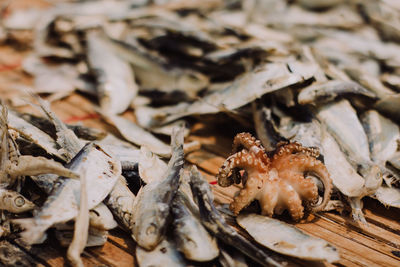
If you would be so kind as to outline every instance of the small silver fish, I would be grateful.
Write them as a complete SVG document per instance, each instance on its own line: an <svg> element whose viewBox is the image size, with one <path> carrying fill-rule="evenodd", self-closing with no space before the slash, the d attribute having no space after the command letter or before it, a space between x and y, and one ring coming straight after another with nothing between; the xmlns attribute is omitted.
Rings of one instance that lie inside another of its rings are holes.
<svg viewBox="0 0 400 267"><path fill-rule="evenodd" d="M342 100L337 102L329 103L318 108L315 115L326 126L328 130L334 137L340 145L341 148L345 151L352 163L367 164L371 162L369 148L368 139L363 127L358 118L356 111L347 100Z"/></svg>
<svg viewBox="0 0 400 267"><path fill-rule="evenodd" d="M187 259L201 262L205 261L209 261L215 258L219 255L219 250L217 244L216 239L211 236L203 226L201 223L189 209L186 205L184 196L179 190L172 203L172 212L174 216L173 220L174 230L174 235L178 250L182 252Z"/></svg>
<svg viewBox="0 0 400 267"><path fill-rule="evenodd" d="M157 138L149 132L139 126L133 122L127 119L120 116L113 115L107 114L103 114L106 118L108 122L114 125L119 131L125 139L134 144L140 146L145 146L152 152L157 154L161 156L168 157L171 155L171 150L169 146Z"/></svg>
<svg viewBox="0 0 400 267"><path fill-rule="evenodd" d="M307 260L317 261L321 261L325 260L330 263L338 261L340 258L337 248L322 239L311 236L303 232L294 226L285 223L279 220L256 214L241 214L236 219L237 223L242 227L259 243L272 250L282 254Z"/></svg>
<svg viewBox="0 0 400 267"><path fill-rule="evenodd" d="M158 156L152 153L147 147L143 146L142 146L140 150L140 154L139 167L138 165L140 178L147 184L154 182L161 181L162 178L166 178L162 176L166 172L167 168L167 164L165 162L158 158Z"/></svg>
<svg viewBox="0 0 400 267"><path fill-rule="evenodd" d="M371 155L372 160L377 163L383 165L394 155L397 150L397 145L400 138L400 130L398 126L390 120L384 117L374 110L367 110L361 117L362 122L368 138Z"/></svg>
<svg viewBox="0 0 400 267"><path fill-rule="evenodd" d="M135 82L133 72L129 64L123 57L119 57L113 50L105 34L95 30L91 30L86 33L87 45L87 56L90 65L97 78L99 99L101 108L105 113L112 114L118 114L123 112L127 109L138 92L138 88Z"/></svg>
<svg viewBox="0 0 400 267"><path fill-rule="evenodd" d="M132 65L140 85L140 91L151 91L156 90L167 93L171 93L174 91L180 91L188 95L189 97L194 98L200 90L206 87L209 82L207 77L199 72L176 68L172 68L159 60L159 59L148 54L143 49L139 49L140 46L135 38L130 36L129 42L113 41L112 45L117 54L129 61ZM158 77L154 80L154 75Z"/></svg>
<svg viewBox="0 0 400 267"><path fill-rule="evenodd" d="M133 228L133 235L139 246L143 247L144 249L151 250L155 248L162 240L167 226L167 220L170 214L170 206L180 183L180 172L184 164L183 141L183 128L180 129L176 128L171 137L172 156L168 164L168 167L160 182L154 182L142 187L137 196L134 207Z"/></svg>
<svg viewBox="0 0 400 267"><path fill-rule="evenodd" d="M376 98L376 95L370 91L364 88L357 83L352 81L331 80L326 82L312 85L301 90L298 96L298 103L302 105L307 104L318 104L328 102L333 100L337 97L345 94L362 95L374 99Z"/></svg>

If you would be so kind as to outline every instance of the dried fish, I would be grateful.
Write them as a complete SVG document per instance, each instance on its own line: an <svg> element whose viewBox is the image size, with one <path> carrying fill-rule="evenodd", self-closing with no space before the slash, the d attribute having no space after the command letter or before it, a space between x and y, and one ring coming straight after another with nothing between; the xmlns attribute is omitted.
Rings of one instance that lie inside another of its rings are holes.
<svg viewBox="0 0 400 267"><path fill-rule="evenodd" d="M369 90L378 97L380 98L384 98L388 95L393 95L396 93L384 86L378 78L373 76L366 72L364 72L355 66L356 67L347 67L344 69L349 76L357 82Z"/></svg>
<svg viewBox="0 0 400 267"><path fill-rule="evenodd" d="M253 113L253 117L255 128L257 135L260 140L266 151L273 151L275 148L277 143L282 139L277 126L272 117L272 112L270 108L263 106L259 103L253 102L252 105Z"/></svg>
<svg viewBox="0 0 400 267"><path fill-rule="evenodd" d="M130 106L131 102L136 95L138 90L132 70L127 62L116 54L112 50L106 36L98 31L90 31L86 33L87 42L88 60L92 70L96 76L98 85L97 86L100 105L103 112L110 114L118 114L123 112Z"/></svg>
<svg viewBox="0 0 400 267"><path fill-rule="evenodd" d="M107 240L108 235L108 231L104 230L99 230L95 228L89 228L88 235L87 243L86 243L85 247L101 246L105 244ZM55 235L55 236L59 242L60 245L64 247L68 247L71 243L73 235L73 231L71 230L56 230Z"/></svg>
<svg viewBox="0 0 400 267"><path fill-rule="evenodd" d="M380 202L386 206L397 207L395 208L400 208L400 189L398 188L385 186L383 185L377 189L373 196L375 198L380 201Z"/></svg>
<svg viewBox="0 0 400 267"><path fill-rule="evenodd" d="M72 130L68 129L65 124L61 121L51 109L49 103L43 100L37 95L32 95L39 103L40 108L44 113L51 121L53 123L56 130L56 135L57 137L56 142L60 145L61 149L60 149L67 159L70 160L81 150L83 146L83 142L79 140Z"/></svg>
<svg viewBox="0 0 400 267"><path fill-rule="evenodd" d="M87 85L79 76L80 75L76 67L67 63L50 66L44 63L41 59L36 56L30 56L24 60L23 65L24 70L30 74L34 76L34 82L32 90L36 93L47 93L54 94L56 93L61 94L68 95L77 89L82 89L84 90Z"/></svg>
<svg viewBox="0 0 400 267"><path fill-rule="evenodd" d="M18 132L22 136L28 140L34 143L45 150L48 153L62 160L66 160L64 156L58 151L58 146L56 142L48 135L39 129L22 119L12 112L9 112L8 117L8 124L10 128Z"/></svg>
<svg viewBox="0 0 400 267"><path fill-rule="evenodd" d="M374 110L369 110L364 113L361 118L366 133L368 137L372 160L380 164L384 165L386 161L392 157L397 150L397 145L400 138L400 131L398 126L394 123L388 119L382 116Z"/></svg>
<svg viewBox="0 0 400 267"><path fill-rule="evenodd" d="M68 248L67 253L67 258L73 267L74 266L83 267L84 265L80 255L83 251L87 243L88 238L89 224L88 194L87 191L87 182L86 173L80 176L80 197L79 210L75 220L74 231L72 241ZM85 172L85 170L82 171Z"/></svg>
<svg viewBox="0 0 400 267"><path fill-rule="evenodd" d="M121 175L107 198L103 201L111 211L119 223L122 224L122 227L129 231L132 231L132 227L134 208L135 196L129 189L126 182L125 178Z"/></svg>
<svg viewBox="0 0 400 267"><path fill-rule="evenodd" d="M26 230L20 234L25 243L31 244L37 242L48 228L57 223L65 222L76 217L78 213L78 205L76 196L80 191L80 183L78 180L59 177L53 190L46 202L35 214L33 218L17 219L13 222L19 224ZM121 173L121 168L119 163L110 153L94 143L89 143L77 154L68 166L72 170L86 176L87 180L88 196L88 209L92 209L97 205L109 194Z"/></svg>
<svg viewBox="0 0 400 267"><path fill-rule="evenodd" d="M153 249L150 251L146 250L139 246L136 247L136 257L139 265L143 267L156 267L169 266L174 267L187 266L187 264L179 252L171 242L165 239L164 239Z"/></svg>
<svg viewBox="0 0 400 267"><path fill-rule="evenodd" d="M202 225L200 221L195 217L186 205L185 198L182 193L178 191L172 203L172 212L174 216L173 220L175 241L176 241L178 250L182 252L187 259L201 262L205 261L209 261L215 258L219 255L219 250L215 238L212 237Z"/></svg>
<svg viewBox="0 0 400 267"><path fill-rule="evenodd" d="M191 170L191 178L190 185L194 196L199 207L202 224L214 235L223 242L233 246L263 266L282 266L285 264L277 262L274 257L253 245L252 243L240 235L231 227L226 223L224 219L214 206L213 201L213 196L209 185L201 176L196 167L193 166Z"/></svg>
<svg viewBox="0 0 400 267"><path fill-rule="evenodd" d="M347 196L354 197L358 196L360 191L364 184L364 180L356 171L348 161L346 157L333 137L332 137L326 130L322 132L322 145L324 153L324 161L332 179L334 186L340 190L340 192ZM339 168L336 166L342 166Z"/></svg>
<svg viewBox="0 0 400 267"><path fill-rule="evenodd" d="M20 213L32 210L35 208L35 205L30 201L22 195L17 192L1 188L0 189L0 210L6 210L13 213Z"/></svg>
<svg viewBox="0 0 400 267"><path fill-rule="evenodd" d="M138 124L145 128L149 128L167 123L180 118L191 115L208 114L217 113L221 111L231 111L247 104L251 102L265 94L281 89L288 86L300 83L312 77L308 76L304 77L300 74L295 72L291 72L288 65L280 63L270 63L262 66L249 73L242 76L237 79L229 86L223 89L210 94L193 103L181 103L175 106L165 107L157 109L153 109L148 107L138 107L136 114L138 120ZM306 63L302 66L306 67Z"/></svg>
<svg viewBox="0 0 400 267"><path fill-rule="evenodd" d="M255 214L242 214L237 217L238 224L244 228L256 241L272 250L282 254L303 259L317 261L321 261L325 260L331 263L339 260L340 259L338 251L334 246L322 239L313 237L305 233L293 226L272 218Z"/></svg>
<svg viewBox="0 0 400 267"><path fill-rule="evenodd" d="M398 42L400 39L400 32L399 28L400 24L400 16L398 10L385 1L373 1L367 0L369 1L360 1L360 4L363 10L376 29L380 32L384 39L392 40ZM395 5L398 3L394 3Z"/></svg>
<svg viewBox="0 0 400 267"><path fill-rule="evenodd" d="M219 262L221 263L222 267L246 267L248 266L245 259L243 254L239 253L236 251L233 253L229 253L226 251L222 249L219 257Z"/></svg>
<svg viewBox="0 0 400 267"><path fill-rule="evenodd" d="M100 140L106 137L107 133L105 131L93 128L78 124L75 125L71 124L66 124L67 128L73 131L78 138L91 141ZM49 119L42 117L36 116L32 114L28 113L17 113L19 116L33 125L46 133L56 139L56 130L54 124Z"/></svg>
<svg viewBox="0 0 400 267"><path fill-rule="evenodd" d="M117 222L115 221L111 212L104 203L99 203L97 206L89 211L90 227L95 228L99 230L110 230L118 226Z"/></svg>
<svg viewBox="0 0 400 267"><path fill-rule="evenodd" d="M319 107L316 113L316 117L324 124L340 145L343 150L345 151L352 163L366 164L370 162L370 156L368 140L363 128L358 118L355 110L347 100L342 100L338 102L329 103L323 106Z"/></svg>
<svg viewBox="0 0 400 267"><path fill-rule="evenodd" d="M183 128L176 128L171 137L172 156L168 164L168 167L160 182L155 182L148 184L140 190L137 196L134 207L133 228L133 235L138 244L145 249L150 250L154 249L161 241L163 239L170 213L170 205L179 187L180 173L184 163L183 144Z"/></svg>
<svg viewBox="0 0 400 267"><path fill-rule="evenodd" d="M167 168L167 164L150 151L147 147L143 146L142 146L140 150L141 154L140 153L139 168L139 174L141 178L144 182L148 184L154 182L159 182L162 178L166 178L162 175L166 172Z"/></svg>
<svg viewBox="0 0 400 267"><path fill-rule="evenodd" d="M156 58L144 53L141 49L137 49L139 45L137 41L131 38L128 43L113 40L113 44L114 50L133 65L134 70L140 86L140 91L152 91L154 90L167 93L171 93L175 91L180 91L192 98L194 98L201 89L205 88L208 84L208 78L200 73L193 71L176 68L167 67L163 62ZM155 80L153 75L158 76Z"/></svg>
<svg viewBox="0 0 400 267"><path fill-rule="evenodd" d="M321 84L314 84L301 90L298 96L298 103L303 105L306 104L318 104L326 102L333 100L337 97L345 94L362 95L372 99L376 98L375 94L374 94L361 86L356 82L350 81L331 80Z"/></svg>
<svg viewBox="0 0 400 267"><path fill-rule="evenodd" d="M128 141L140 146L145 146L152 152L161 156L167 157L171 156L170 147L158 139L149 132L139 126L133 122L125 118L119 116L113 115L108 115L102 114L106 116L108 122L116 126L116 127L124 137Z"/></svg>

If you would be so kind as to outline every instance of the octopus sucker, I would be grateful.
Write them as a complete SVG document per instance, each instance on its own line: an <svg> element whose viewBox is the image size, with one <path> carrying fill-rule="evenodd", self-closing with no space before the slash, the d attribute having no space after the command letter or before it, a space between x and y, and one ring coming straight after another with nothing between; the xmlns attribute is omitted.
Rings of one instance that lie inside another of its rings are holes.
<svg viewBox="0 0 400 267"><path fill-rule="evenodd" d="M234 137L232 154L224 162L217 175L218 185L225 187L232 185L237 179L242 182L243 187L230 205L232 212L237 215L241 210L247 206L254 200L258 200L260 204L262 214L269 216L276 214L280 214L286 209L294 220L300 220L304 215L305 208L311 212L317 212L323 210L329 201L333 186L327 170L325 166L317 157L319 157L319 150L314 148L304 147L300 144L296 142L291 143L283 142L278 143L277 148L271 158L269 158L260 142L248 133L240 133ZM305 173L311 173L317 177L322 181L324 188L323 200L318 204L319 197L317 185L310 179L305 178ZM244 170L245 174L241 176L239 170ZM240 147L242 150L238 151Z"/></svg>

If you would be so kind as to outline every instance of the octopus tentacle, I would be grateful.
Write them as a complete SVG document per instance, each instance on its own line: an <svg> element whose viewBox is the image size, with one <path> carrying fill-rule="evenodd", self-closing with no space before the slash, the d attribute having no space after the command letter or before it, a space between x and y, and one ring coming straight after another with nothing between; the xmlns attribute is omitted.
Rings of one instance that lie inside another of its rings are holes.
<svg viewBox="0 0 400 267"><path fill-rule="evenodd" d="M275 182L272 182L268 181L260 195L258 197L259 202L261 207L261 211L262 215L272 216L274 214L274 210L278 202L279 198L279 191L277 183L277 179Z"/></svg>
<svg viewBox="0 0 400 267"><path fill-rule="evenodd" d="M318 158L320 154L319 149L314 147L305 147L300 144L296 142L289 143L287 142L282 141L278 143L278 146L275 153L274 158L279 157L290 154L301 153L305 154L311 157Z"/></svg>
<svg viewBox="0 0 400 267"><path fill-rule="evenodd" d="M256 197L259 192L259 189L263 187L263 183L264 181L259 179L258 177L250 177L247 181L245 186L241 190L237 196L235 196L233 201L230 205L230 208L232 212L236 215L244 208L250 204Z"/></svg>
<svg viewBox="0 0 400 267"><path fill-rule="evenodd" d="M304 214L303 209L302 202L299 196L294 189L290 186L282 183L284 181L280 181L281 187L280 185L281 191L281 192L285 197L281 197L281 201L283 201L285 205L288 209L290 214L294 220L298 220L302 218Z"/></svg>
<svg viewBox="0 0 400 267"><path fill-rule="evenodd" d="M239 147L242 146L247 150L253 153L265 163L263 164L269 164L269 159L264 148L259 140L258 140L249 133L239 133L234 137L232 152L236 153Z"/></svg>
<svg viewBox="0 0 400 267"><path fill-rule="evenodd" d="M245 150L239 152L228 157L220 168L216 178L220 186L225 187L229 186L233 184L233 179L228 174L235 168L239 168L243 169L248 172L250 180L250 172L254 171L263 173L267 173L267 168L262 161L258 159L255 155Z"/></svg>
<svg viewBox="0 0 400 267"><path fill-rule="evenodd" d="M310 207L311 212L316 212L321 211L325 208L330 198L333 189L333 185L327 169L323 163L317 159L313 157L309 157L303 154L292 154L285 157L281 157L278 161L283 163L285 161L286 169L289 164L291 170L303 174L306 172L310 172L314 174L318 178L320 179L324 187L324 192L323 199L321 203L315 206ZM273 160L271 164L273 166L275 166L277 162ZM281 166L277 166L281 168Z"/></svg>
<svg viewBox="0 0 400 267"><path fill-rule="evenodd" d="M294 173L290 171L285 171L287 172L283 172L279 173L279 177L283 180L289 182L296 191L302 198L306 199L311 202L316 202L318 199L318 189L316 185L313 181L309 179L305 179L303 175L302 174Z"/></svg>

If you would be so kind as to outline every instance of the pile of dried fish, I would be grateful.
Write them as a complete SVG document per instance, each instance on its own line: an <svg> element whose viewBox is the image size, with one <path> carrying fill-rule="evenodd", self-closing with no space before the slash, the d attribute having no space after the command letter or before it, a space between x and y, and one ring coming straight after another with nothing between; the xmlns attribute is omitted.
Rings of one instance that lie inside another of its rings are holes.
<svg viewBox="0 0 400 267"><path fill-rule="evenodd" d="M175 252L176 247L190 260L210 260L218 254L223 265L236 260L222 248L217 252L215 237L228 244L241 244L243 253L260 263L282 264L280 257L267 255L228 228L223 218L212 205L212 198L206 187L195 181L196 171L183 171L183 157L181 132L172 137L172 148L157 138L157 134L171 135L175 126L187 118L229 120L240 127L254 131L267 152L272 152L280 141L296 141L304 146L317 148L334 184L330 208L340 210L350 210L354 220L366 223L362 210L362 198L374 197L384 205L400 208L400 115L400 5L394 0L298 0L294 1L266 0L152 1L102 0L57 4L45 10L29 10L12 13L0 25L0 40L6 40L28 31L34 33L33 52L24 62L23 69L35 78L32 92L49 94L48 101L62 98L77 90L98 99L98 111L107 122L115 126L129 144L109 135L98 143L85 144L104 135L92 130L66 126L41 102L48 119L33 117L2 109L2 166L4 195L11 195L18 200L13 207L7 205L5 218L10 213L24 212L33 208L33 203L18 193L25 188L23 175L28 175L49 196L42 207L34 210L34 219L14 219L27 230L21 236L30 243L42 241L48 228L55 227L62 243L69 244L62 234L74 230L64 222L77 217L75 231L86 231L85 244L95 245L104 242L109 228L117 224L112 220L93 217L89 210L98 209L99 217L109 213L104 204L109 208L120 225L130 232L138 244L137 257L140 265L151 265L155 257L148 250L174 264L185 264L181 255ZM80 188L92 188L95 183L88 174L91 164L99 164L99 179L107 180L96 197L87 192L86 200L79 204ZM127 187L120 170L146 182L136 197ZM239 224L247 228L250 235L258 229L248 224L256 222L268 225L280 224L251 215L249 219L238 216ZM295 252L273 247L281 241L272 236L258 242L279 253L296 256ZM327 243L316 241L320 245L323 259L333 261L338 257ZM64 193L69 203L59 218L51 211ZM163 238L168 222L173 218L177 240ZM213 237L197 233L188 238L191 227L200 228L199 219ZM136 117L136 124L120 115L133 110ZM184 176L190 177L194 200L185 186ZM40 174L32 169L32 162L45 166ZM197 242L207 243L208 248L196 253ZM158 247L167 248L168 254L158 255ZM158 159L157 155L170 159L169 165ZM65 167L49 161L41 156L55 159ZM299 232L287 236L302 238ZM81 163L90 154L91 162ZM36 151L26 156L22 151ZM77 250L81 251L84 245L80 244ZM11 231L3 227L3 233Z"/></svg>
<svg viewBox="0 0 400 267"><path fill-rule="evenodd" d="M85 247L100 246L106 242L109 230L119 226L129 233L137 243L136 255L139 266L160 266L167 263L173 266L186 266L189 262L212 262L227 266L241 260L236 258L242 253L261 265L282 266L288 261L277 253L309 260L331 262L340 259L336 249L324 241L307 235L282 222L277 221L278 226L266 228L265 234L278 230L288 235L278 235L274 243L293 244L285 249L267 244L268 239L260 242L266 248L260 248L229 225L223 215L214 205L213 196L209 183L203 179L195 166L184 167L184 127L172 129L170 158L168 165L144 146L140 149L125 144L116 138L101 136L101 140L90 141L83 139L98 139L99 133L88 128L81 127L85 135L78 135L57 118L45 101L38 98L39 106L48 118L41 118L30 115L19 115L2 105L1 129L2 133L2 187L1 191L2 237L13 241L16 236L20 247L43 243L49 234L59 240L60 244L68 247L67 257L72 266L84 266L80 256ZM259 222L251 216L240 215L239 222L252 235ZM128 187L126 178L121 174L142 185L136 195ZM222 244L234 246L240 251L231 256ZM32 155L22 155L20 151L26 151L25 146L36 148L29 150ZM298 243L293 231L304 241ZM42 129L37 128L34 124L40 125ZM45 157L54 157L56 161ZM137 175L125 175L132 172ZM55 232L48 232L51 227ZM127 150L133 152L129 156Z"/></svg>

